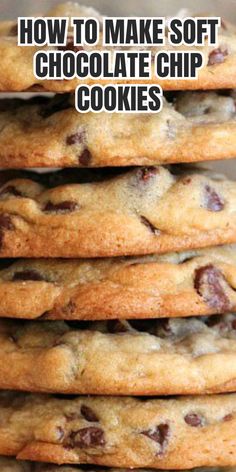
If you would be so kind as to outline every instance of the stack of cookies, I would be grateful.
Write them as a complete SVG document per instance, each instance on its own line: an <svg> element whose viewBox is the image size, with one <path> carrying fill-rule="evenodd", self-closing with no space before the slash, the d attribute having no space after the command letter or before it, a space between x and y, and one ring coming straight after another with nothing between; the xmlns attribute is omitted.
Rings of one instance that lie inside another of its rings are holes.
<svg viewBox="0 0 236 472"><path fill-rule="evenodd" d="M236 248L231 244L236 242L236 183L209 170L207 166L196 162L236 157L236 94L236 36L234 27L223 21L218 48L203 46L205 64L196 81L163 81L161 86L166 90L164 107L160 114L78 114L74 107L74 91L77 81L44 81L39 84L33 76L32 61L36 48L19 48L17 44L15 22L7 22L0 25L1 91L20 92L30 89L36 90L32 98L2 98L0 104L0 165L3 169L0 175L0 298L0 455L1 472L76 472L82 464L126 468L190 469L194 467L236 466L236 332ZM50 12L46 16L99 16L93 10L69 3ZM61 93L53 96L39 95L41 90ZM61 467L55 464L71 464L76 467ZM32 170L43 166L39 173ZM69 39L68 49L74 48Z"/></svg>

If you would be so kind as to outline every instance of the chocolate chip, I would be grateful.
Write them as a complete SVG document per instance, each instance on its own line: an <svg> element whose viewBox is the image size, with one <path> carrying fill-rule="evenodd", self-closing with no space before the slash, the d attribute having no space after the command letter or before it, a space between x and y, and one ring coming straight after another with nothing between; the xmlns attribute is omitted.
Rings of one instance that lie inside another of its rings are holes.
<svg viewBox="0 0 236 472"><path fill-rule="evenodd" d="M228 54L228 52L227 48L225 48L219 47L211 52L209 55L208 64L208 66L216 64L223 63L225 59L225 58Z"/></svg>
<svg viewBox="0 0 236 472"><path fill-rule="evenodd" d="M192 178L188 176L186 178L185 176L182 180L182 184L184 185L188 185L192 182Z"/></svg>
<svg viewBox="0 0 236 472"><path fill-rule="evenodd" d="M1 214L3 215L0 215L0 247L2 247L3 243L4 234L4 230L8 230L11 231L15 229L13 222L12 224L12 219L9 215L5 214Z"/></svg>
<svg viewBox="0 0 236 472"><path fill-rule="evenodd" d="M76 202L70 201L66 201L55 204L53 204L50 200L45 206L43 210L44 212L53 213L58 213L56 212L65 213L69 213L75 211L77 208L78 210L78 205Z"/></svg>
<svg viewBox="0 0 236 472"><path fill-rule="evenodd" d="M67 439L65 443L65 446L73 448L76 447L84 448L98 446L104 446L105 444L105 439L104 432L101 428L95 427L88 427L76 431L72 431Z"/></svg>
<svg viewBox="0 0 236 472"><path fill-rule="evenodd" d="M107 329L109 333L114 333L112 334L118 333L127 332L127 326L121 321L123 320L108 320L107 323Z"/></svg>
<svg viewBox="0 0 236 472"><path fill-rule="evenodd" d="M46 105L42 106L42 107L39 112L39 115L44 118L47 118L56 113L67 109L72 107L69 100L70 96L70 94L62 94L60 95L55 95Z"/></svg>
<svg viewBox="0 0 236 472"><path fill-rule="evenodd" d="M157 428L141 432L141 434L156 442L160 445L160 453L162 453L166 447L168 443L168 439L170 435L170 428L168 424L166 423L162 423L155 427Z"/></svg>
<svg viewBox="0 0 236 472"><path fill-rule="evenodd" d="M233 418L233 414L228 414L223 417L223 421L228 422L226 421L231 421Z"/></svg>
<svg viewBox="0 0 236 472"><path fill-rule="evenodd" d="M184 418L185 422L190 426L195 427L199 427L203 426L204 422L202 417L195 413L188 413Z"/></svg>
<svg viewBox="0 0 236 472"><path fill-rule="evenodd" d="M215 309L220 312L224 312L228 311L231 307L230 301L227 296L224 290L223 284L227 284L224 276L219 269L210 264L195 270L194 287L198 293L210 307Z"/></svg>
<svg viewBox="0 0 236 472"><path fill-rule="evenodd" d="M44 281L46 280L43 275L38 272L35 270L23 270L25 271L20 271L15 273L12 278L12 281Z"/></svg>
<svg viewBox="0 0 236 472"><path fill-rule="evenodd" d="M10 194L17 197L21 197L23 196L21 192L13 186L10 185L4 188L0 191L0 196L7 194Z"/></svg>
<svg viewBox="0 0 236 472"><path fill-rule="evenodd" d="M85 136L85 131L86 130L82 129L76 133L71 135L66 138L66 144L69 145L80 144L84 142Z"/></svg>
<svg viewBox="0 0 236 472"><path fill-rule="evenodd" d="M164 448L167 442L168 438L170 434L170 428L168 424L166 423L161 423L153 430L142 431L144 432L140 433L152 440L160 444L161 448Z"/></svg>
<svg viewBox="0 0 236 472"><path fill-rule="evenodd" d="M99 419L95 412L89 407L85 405L82 405L81 408L81 415L89 422L98 422L99 420Z"/></svg>
<svg viewBox="0 0 236 472"><path fill-rule="evenodd" d="M146 217L142 216L140 217L142 224L144 224L148 229L149 227L149 229L153 234L158 235L160 234L160 230L157 229Z"/></svg>
<svg viewBox="0 0 236 472"><path fill-rule="evenodd" d="M222 211L224 208L224 202L220 195L211 187L208 185L206 185L204 191L204 205L208 210L216 212Z"/></svg>
<svg viewBox="0 0 236 472"><path fill-rule="evenodd" d="M12 218L8 215L7 214L4 214L0 215L0 232L3 228L9 230L13 230L14 228L14 226L12 222Z"/></svg>
<svg viewBox="0 0 236 472"><path fill-rule="evenodd" d="M89 166L91 162L92 158L90 151L88 149L84 149L84 150L80 156L79 157L79 163L83 166Z"/></svg>

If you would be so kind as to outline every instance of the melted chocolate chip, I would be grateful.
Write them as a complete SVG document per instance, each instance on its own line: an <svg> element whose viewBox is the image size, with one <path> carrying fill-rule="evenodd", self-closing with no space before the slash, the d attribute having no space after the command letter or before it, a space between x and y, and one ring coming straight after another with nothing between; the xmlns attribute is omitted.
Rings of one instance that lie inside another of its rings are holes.
<svg viewBox="0 0 236 472"><path fill-rule="evenodd" d="M185 185L189 185L192 181L191 177L187 176L188 177L184 177L182 180L182 184Z"/></svg>
<svg viewBox="0 0 236 472"><path fill-rule="evenodd" d="M98 422L99 420L99 419L95 412L89 407L85 405L82 405L81 408L81 415L87 420L85 421L92 422Z"/></svg>
<svg viewBox="0 0 236 472"><path fill-rule="evenodd" d="M86 130L82 129L76 133L71 135L66 138L66 144L69 145L80 144L84 142L85 136L85 131Z"/></svg>
<svg viewBox="0 0 236 472"><path fill-rule="evenodd" d="M67 109L72 107L69 100L70 96L70 94L60 94L62 95L57 95L47 102L47 104L42 107L39 112L39 115L44 118L47 118L56 113Z"/></svg>
<svg viewBox="0 0 236 472"><path fill-rule="evenodd" d="M78 204L75 202L71 201L67 201L61 202L57 204L53 204L50 200L45 206L43 210L45 212L52 213L56 213L58 212L63 213L67 213L74 212L77 208L78 210Z"/></svg>
<svg viewBox="0 0 236 472"><path fill-rule="evenodd" d="M109 333L114 333L112 334L118 333L127 332L127 326L121 321L123 320L108 320L107 323L107 329Z"/></svg>
<svg viewBox="0 0 236 472"><path fill-rule="evenodd" d="M46 280L43 275L38 272L35 270L23 270L25 271L20 271L15 273L12 278L12 281L44 281Z"/></svg>
<svg viewBox="0 0 236 472"><path fill-rule="evenodd" d="M195 270L194 287L198 293L210 307L215 309L220 312L225 312L231 308L230 300L228 298L224 290L223 286L226 282L224 276L219 269L210 264Z"/></svg>
<svg viewBox="0 0 236 472"><path fill-rule="evenodd" d="M160 234L160 230L157 229L146 217L142 216L140 217L142 224L144 224L148 229L149 227L149 229L153 234L158 235Z"/></svg>
<svg viewBox="0 0 236 472"><path fill-rule="evenodd" d="M89 166L91 162L92 158L90 151L88 149L84 149L84 150L80 156L79 157L79 163L83 166Z"/></svg>
<svg viewBox="0 0 236 472"><path fill-rule="evenodd" d="M208 185L206 185L204 191L204 205L208 210L216 212L222 211L224 208L224 202L220 195L211 187Z"/></svg>
<svg viewBox="0 0 236 472"><path fill-rule="evenodd" d="M101 428L95 427L88 427L76 431L72 431L66 441L65 446L73 448L76 447L84 448L97 446L101 446L105 445L105 437L104 432Z"/></svg>
<svg viewBox="0 0 236 472"><path fill-rule="evenodd" d="M168 439L170 435L170 428L168 424L166 423L162 423L155 427L157 428L141 432L143 435L156 442L160 445L160 453L162 453L167 445L168 443Z"/></svg>
<svg viewBox="0 0 236 472"><path fill-rule="evenodd" d="M188 413L184 418L185 422L190 426L195 427L199 427L203 426L203 420L198 414L194 413Z"/></svg>
<svg viewBox="0 0 236 472"><path fill-rule="evenodd" d="M223 63L225 59L225 58L228 54L228 52L227 48L225 48L219 47L211 52L209 55L208 66L210 66L216 64Z"/></svg>
<svg viewBox="0 0 236 472"><path fill-rule="evenodd" d="M13 186L10 185L4 188L0 191L0 196L7 194L10 194L17 197L21 197L23 196L21 192Z"/></svg>
<svg viewBox="0 0 236 472"><path fill-rule="evenodd" d="M13 226L12 220L10 216L6 214L2 214L1 216L0 214L0 232L3 228L9 230L13 230L14 228L14 224Z"/></svg>

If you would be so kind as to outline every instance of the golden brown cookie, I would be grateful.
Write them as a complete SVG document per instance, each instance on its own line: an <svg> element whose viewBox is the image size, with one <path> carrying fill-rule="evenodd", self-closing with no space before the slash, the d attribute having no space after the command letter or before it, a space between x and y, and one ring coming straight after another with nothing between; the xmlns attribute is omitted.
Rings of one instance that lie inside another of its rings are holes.
<svg viewBox="0 0 236 472"><path fill-rule="evenodd" d="M191 162L236 157L236 124L235 91L225 95L214 92L183 92L170 99L165 100L163 109L160 113L152 114L90 113L80 114L74 109L73 96L63 94L52 98L36 97L29 100L17 99L0 99L0 167L5 168L48 167L88 167L142 165L151 165L178 162Z"/></svg>
<svg viewBox="0 0 236 472"><path fill-rule="evenodd" d="M7 393L2 393L0 403L0 454L5 455L16 455L18 459L50 462L58 464L80 464L84 463L116 467L141 467L167 469L184 469L199 466L231 466L236 462L235 439L236 415L235 417L236 394L215 395L195 397L180 397L176 399L155 399L151 400L113 397L81 397L65 399L47 396Z"/></svg>
<svg viewBox="0 0 236 472"><path fill-rule="evenodd" d="M229 315L206 318L195 318L155 320L135 320L130 322L118 320L86 324L82 323L44 322L26 322L0 321L0 389L20 390L34 392L45 392L69 394L124 395L170 395L219 393L235 391L236 387L236 315Z"/></svg>
<svg viewBox="0 0 236 472"><path fill-rule="evenodd" d="M226 247L195 250L184 253L168 254L161 256L151 256L125 258L78 260L28 259L12 262L7 268L0 270L0 316L4 317L36 319L42 316L48 319L83 320L122 319L189 316L214 314L236 309L236 247ZM3 259L2 268L6 264Z"/></svg>
<svg viewBox="0 0 236 472"><path fill-rule="evenodd" d="M80 184L66 184L48 189L33 180L22 179L9 181L0 187L0 257L100 257L162 253L236 242L236 183L200 170L183 173L174 167L169 170L162 167L138 168L103 181Z"/></svg>

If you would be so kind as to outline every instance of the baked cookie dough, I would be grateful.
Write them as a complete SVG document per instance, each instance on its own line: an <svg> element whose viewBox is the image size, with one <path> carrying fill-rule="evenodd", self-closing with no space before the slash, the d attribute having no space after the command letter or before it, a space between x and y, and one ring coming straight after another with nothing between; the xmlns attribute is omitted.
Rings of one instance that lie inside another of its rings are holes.
<svg viewBox="0 0 236 472"><path fill-rule="evenodd" d="M170 395L219 393L236 391L236 314L221 315L205 318L195 318L155 320L137 320L131 321L111 320L107 322L76 323L52 322L26 322L0 321L0 389L20 390L34 392L45 392L69 394L124 395Z"/></svg>
<svg viewBox="0 0 236 472"><path fill-rule="evenodd" d="M236 154L236 124L235 91L230 91L224 94L213 92L182 92L166 98L162 112L154 114L91 113L79 114L74 107L74 96L69 94L47 98L38 96L29 100L17 99L0 99L0 167L5 168L50 167L92 167L142 165L152 165L179 162L195 162L203 160L210 160L234 158Z"/></svg>
<svg viewBox="0 0 236 472"><path fill-rule="evenodd" d="M124 258L79 260L43 259L28 259L10 262L8 268L3 268L6 263L3 259L0 273L0 317L35 319L41 317L49 319L82 320L150 318L177 317L214 314L236 309L236 247L221 247L155 256L149 256Z"/></svg>
<svg viewBox="0 0 236 472"><path fill-rule="evenodd" d="M86 397L68 398L4 392L0 397L0 454L16 456L18 459L48 462L59 464L80 464L84 463L115 467L141 467L167 469L184 469L199 466L231 466L236 462L235 439L236 415L236 395L232 394L162 399L136 399L128 397Z"/></svg>
<svg viewBox="0 0 236 472"><path fill-rule="evenodd" d="M101 257L163 253L236 242L236 183L225 178L197 169L183 173L178 166L169 168L160 167L136 168L104 181L79 184L65 184L48 189L31 179L11 180L0 186L0 257Z"/></svg>

